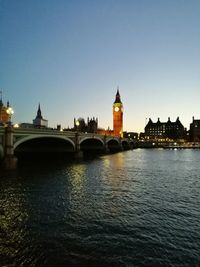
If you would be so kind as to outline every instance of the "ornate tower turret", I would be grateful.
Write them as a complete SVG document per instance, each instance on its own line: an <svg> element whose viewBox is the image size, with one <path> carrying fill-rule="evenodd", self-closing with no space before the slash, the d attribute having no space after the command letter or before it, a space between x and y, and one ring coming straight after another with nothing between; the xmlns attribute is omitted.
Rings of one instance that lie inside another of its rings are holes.
<svg viewBox="0 0 200 267"><path fill-rule="evenodd" d="M122 104L119 92L119 90L118 88L115 100L113 104L113 127L114 135L119 137L123 137L123 104Z"/></svg>
<svg viewBox="0 0 200 267"><path fill-rule="evenodd" d="M0 91L0 125L6 125L4 124L8 123L9 119L9 115L10 116L7 111L9 107L9 102L7 102L7 106L4 105L2 99L2 91Z"/></svg>

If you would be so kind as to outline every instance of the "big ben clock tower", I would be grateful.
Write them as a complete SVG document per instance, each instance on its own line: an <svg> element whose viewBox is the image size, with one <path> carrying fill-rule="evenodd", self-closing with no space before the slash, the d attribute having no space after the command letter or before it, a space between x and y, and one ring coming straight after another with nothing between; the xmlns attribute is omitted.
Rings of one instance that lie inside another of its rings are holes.
<svg viewBox="0 0 200 267"><path fill-rule="evenodd" d="M118 88L115 100L113 104L113 128L114 136L123 137L123 105L120 98L119 90Z"/></svg>

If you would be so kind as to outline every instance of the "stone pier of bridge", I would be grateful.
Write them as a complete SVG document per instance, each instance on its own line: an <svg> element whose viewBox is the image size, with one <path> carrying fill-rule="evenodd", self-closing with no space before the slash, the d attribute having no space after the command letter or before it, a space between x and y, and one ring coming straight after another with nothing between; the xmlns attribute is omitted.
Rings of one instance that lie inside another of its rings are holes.
<svg viewBox="0 0 200 267"><path fill-rule="evenodd" d="M14 150L13 133L14 133L13 128L11 125L7 125L9 126L5 127L4 142L4 149L3 164L3 168L8 169L15 169L17 166L17 158L14 154Z"/></svg>

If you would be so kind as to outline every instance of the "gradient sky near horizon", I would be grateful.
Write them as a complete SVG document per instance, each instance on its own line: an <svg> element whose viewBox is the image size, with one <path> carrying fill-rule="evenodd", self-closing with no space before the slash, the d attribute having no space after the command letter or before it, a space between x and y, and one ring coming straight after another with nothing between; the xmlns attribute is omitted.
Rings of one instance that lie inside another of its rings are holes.
<svg viewBox="0 0 200 267"><path fill-rule="evenodd" d="M185 127L189 127L193 116L200 120L200 0L51 0L0 0L0 87L3 92L3 102L9 101L15 112L12 119L14 123L25 122L31 122L35 117L38 106L40 102L43 117L48 120L48 125L55 128L58 123L65 127L72 127L74 117L98 117L99 127L105 128L112 127L112 107L118 85L124 107L124 130L140 132L144 130L146 118L151 118L155 122L159 116L161 121L167 121L169 116L173 122L178 116Z"/></svg>

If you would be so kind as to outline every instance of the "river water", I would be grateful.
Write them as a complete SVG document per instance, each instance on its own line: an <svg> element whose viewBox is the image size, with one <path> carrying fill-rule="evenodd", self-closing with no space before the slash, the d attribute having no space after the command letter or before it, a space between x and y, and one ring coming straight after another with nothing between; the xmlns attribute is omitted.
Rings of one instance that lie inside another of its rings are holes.
<svg viewBox="0 0 200 267"><path fill-rule="evenodd" d="M0 266L123 266L200 266L200 150L182 150L138 149L90 159L86 159L74 162L35 163L20 165L17 171L1 174L0 183Z"/></svg>

